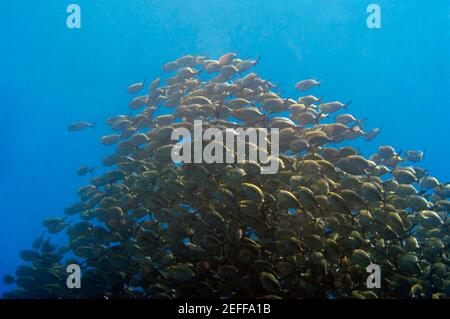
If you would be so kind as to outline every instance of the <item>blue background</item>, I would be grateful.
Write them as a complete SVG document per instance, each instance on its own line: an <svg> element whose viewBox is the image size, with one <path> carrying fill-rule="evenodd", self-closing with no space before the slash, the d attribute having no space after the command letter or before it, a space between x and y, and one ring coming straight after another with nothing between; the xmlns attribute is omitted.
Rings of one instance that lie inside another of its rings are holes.
<svg viewBox="0 0 450 319"><path fill-rule="evenodd" d="M310 92L327 100L354 101L349 110L355 115L368 118L368 128L384 125L382 133L375 141L358 145L366 156L383 144L391 144L399 150L428 148L424 165L442 181L450 181L449 161L450 81L450 5L448 1L402 0L226 0L155 1L147 0L78 0L82 13L82 29L70 31L66 26L66 7L72 2L60 0L36 0L32 1L1 1L0 6L0 227L0 274L13 273L19 262L18 251L30 247L32 241L42 233L41 220L46 217L63 215L63 209L77 200L76 188L89 182L89 176L81 178L75 174L79 165L100 166L102 157L112 151L99 145L99 138L109 130L102 124L107 116L128 113L127 104L130 98L125 89L130 83L158 77L162 64L185 54L205 54L215 58L226 52L234 51L244 58L262 57L257 69L262 76L278 84L284 96L298 97L292 85L299 80L314 77L322 82L321 88ZM382 30L369 30L366 25L366 8L373 1L382 8ZM66 130L68 123L78 120L100 121L98 129L72 133ZM6 288L0 282L0 292Z"/></svg>

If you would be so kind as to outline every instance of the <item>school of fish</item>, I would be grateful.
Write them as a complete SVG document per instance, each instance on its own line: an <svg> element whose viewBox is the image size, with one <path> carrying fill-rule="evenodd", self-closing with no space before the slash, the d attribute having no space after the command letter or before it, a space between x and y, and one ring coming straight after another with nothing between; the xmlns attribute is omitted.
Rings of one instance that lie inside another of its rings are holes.
<svg viewBox="0 0 450 319"><path fill-rule="evenodd" d="M203 56L186 55L164 65L160 76L149 83L140 82L130 85L127 90L132 96L125 114L106 119L112 133L99 139L102 146L115 148L112 154L102 160L107 172L95 176L93 168L81 167L76 174L83 176L93 174L90 184L78 189L80 201L65 209L64 217L53 217L42 221L46 231L26 250L19 252L23 261L14 274L3 276L4 283L14 285L3 297L8 298L338 298L422 298L445 299L450 297L449 246L450 184L442 183L419 164L425 154L421 151L398 152L391 146L380 146L375 154L367 158L352 147L337 144L359 138L371 141L381 132L380 128L365 130L363 121L348 113L349 103L325 100L303 92L319 89L320 83L312 78L300 81L294 85L300 96L296 99L281 97L275 84L262 78L252 70L259 61L239 58L236 53L227 53L216 60ZM272 175L261 175L259 163L248 160L234 164L175 164L170 157L172 147L171 132L181 127L193 130L193 121L201 119L204 126L227 130L239 128L278 128L280 133L279 172ZM69 289L66 284L68 264L81 265L81 289ZM381 272L381 288L366 287L369 264L379 265ZM58 247L51 242L51 235L66 232L68 244ZM72 132L94 127L97 123L75 122L67 127Z"/></svg>

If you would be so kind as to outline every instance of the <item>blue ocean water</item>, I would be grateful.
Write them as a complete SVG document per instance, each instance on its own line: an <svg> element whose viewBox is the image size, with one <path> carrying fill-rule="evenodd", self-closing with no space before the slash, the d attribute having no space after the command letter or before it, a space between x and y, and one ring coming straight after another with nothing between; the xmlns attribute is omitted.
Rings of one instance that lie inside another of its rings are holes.
<svg viewBox="0 0 450 319"><path fill-rule="evenodd" d="M42 233L42 218L63 215L63 209L77 200L76 189L89 182L89 176L79 178L75 173L79 166L101 166L101 158L112 150L99 145L99 138L109 130L102 123L106 117L127 112L129 97L125 89L129 84L158 76L163 64L185 54L203 54L216 58L231 50L246 58L262 57L256 71L277 84L284 95L296 97L294 85L298 80L314 77L322 82L321 88L311 92L328 100L352 101L351 112L359 117L368 117L367 127L383 127L382 134L372 142L357 145L364 154L371 154L379 145L388 144L399 150L416 149L427 150L423 165L443 182L450 181L449 159L450 77L450 3L445 0L259 0L175 0L163 1L141 0L72 0L81 7L82 28L77 31L66 27L66 7L72 2L61 0L37 0L31 1L3 1L0 5L0 89L1 116L0 137L2 149L0 159L0 275L13 272L20 261L18 251L30 247L32 241ZM381 7L382 29L368 29L366 6L374 2ZM67 124L77 120L100 121L98 127L78 133L67 132ZM6 289L1 281L0 292Z"/></svg>

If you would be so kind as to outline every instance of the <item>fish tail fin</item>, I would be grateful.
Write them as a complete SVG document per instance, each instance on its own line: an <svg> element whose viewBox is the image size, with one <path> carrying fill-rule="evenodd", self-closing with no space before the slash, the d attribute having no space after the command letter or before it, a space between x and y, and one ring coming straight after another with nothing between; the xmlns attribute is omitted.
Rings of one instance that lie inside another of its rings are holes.
<svg viewBox="0 0 450 319"><path fill-rule="evenodd" d="M90 126L90 127L95 129L97 124L98 124L98 121L93 122Z"/></svg>
<svg viewBox="0 0 450 319"><path fill-rule="evenodd" d="M423 189L421 189L418 193L419 196L422 196L426 194L427 192L427 190Z"/></svg>
<svg viewBox="0 0 450 319"><path fill-rule="evenodd" d="M345 104L344 105L344 109L347 109L350 104L352 104L352 101L351 100Z"/></svg>
<svg viewBox="0 0 450 319"><path fill-rule="evenodd" d="M387 192L383 191L381 194L383 206L383 207L386 211L386 207L388 203Z"/></svg>
<svg viewBox="0 0 450 319"><path fill-rule="evenodd" d="M327 119L331 116L330 115L329 113L320 112L320 114L319 112L316 118L316 122L317 124L323 119Z"/></svg>
<svg viewBox="0 0 450 319"><path fill-rule="evenodd" d="M315 80L318 82L317 86L320 87L321 87L322 83L323 83L326 81L322 79L317 79L319 80Z"/></svg>
<svg viewBox="0 0 450 319"><path fill-rule="evenodd" d="M201 83L203 81L202 76L204 71L203 67L202 69L198 70L196 74L197 76L198 74L198 77Z"/></svg>
<svg viewBox="0 0 450 319"><path fill-rule="evenodd" d="M365 117L361 119L357 119L356 124L355 126L359 126L361 129L363 124L365 124L363 123L367 121L367 118Z"/></svg>

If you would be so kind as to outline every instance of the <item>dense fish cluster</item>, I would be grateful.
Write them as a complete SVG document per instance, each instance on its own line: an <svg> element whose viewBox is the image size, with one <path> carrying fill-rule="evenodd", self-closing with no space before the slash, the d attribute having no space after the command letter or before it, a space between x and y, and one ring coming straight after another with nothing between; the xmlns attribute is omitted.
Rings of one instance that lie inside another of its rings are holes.
<svg viewBox="0 0 450 319"><path fill-rule="evenodd" d="M281 97L275 84L250 71L259 60L243 60L229 52L215 61L207 57L187 55L164 65L161 75L149 84L135 83L127 89L133 97L129 104L130 114L111 117L106 121L113 133L101 138L100 144L115 147L115 151L103 160L106 171L78 190L80 201L67 208L64 217L50 218L43 221L46 232L33 243L33 248L19 253L24 262L13 275L4 276L5 283L17 286L3 295L7 298L397 298L446 298L450 297L449 242L450 185L441 183L418 164L425 155L420 151L397 152L392 146L382 146L368 159L353 148L339 143L360 138L371 140L381 131L377 128L366 131L362 121L347 113L348 102L328 101L302 93L321 84L313 79L298 82L295 86L301 96L297 99ZM192 130L194 120L202 119L204 126L227 130L251 127L280 129L279 173L263 175L259 163L250 160L233 164L175 164L171 159L173 129L182 127ZM81 289L68 289L66 267L74 263L81 265ZM366 285L367 267L371 264L379 265L381 272L381 288L368 289ZM59 248L52 244L49 236L63 231L67 234L68 244ZM96 123L79 122L69 125L71 132L93 127ZM94 171L84 166L77 173L82 176Z"/></svg>

